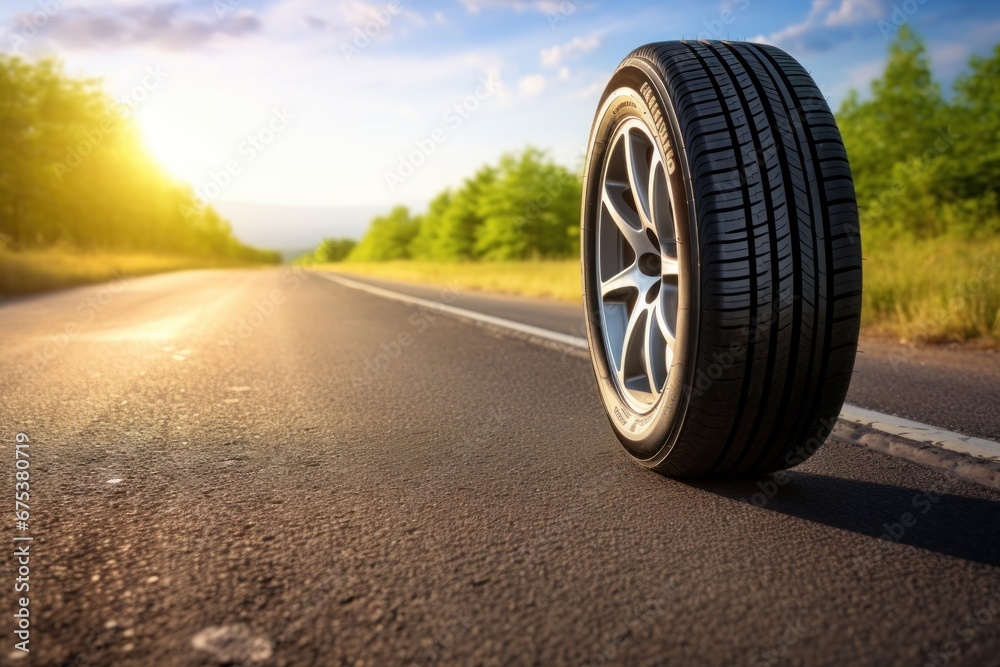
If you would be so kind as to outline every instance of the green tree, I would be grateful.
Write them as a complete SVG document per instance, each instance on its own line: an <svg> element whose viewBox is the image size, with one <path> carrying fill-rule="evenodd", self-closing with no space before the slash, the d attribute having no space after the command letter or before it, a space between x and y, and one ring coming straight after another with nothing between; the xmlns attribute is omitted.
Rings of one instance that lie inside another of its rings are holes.
<svg viewBox="0 0 1000 667"><path fill-rule="evenodd" d="M974 56L970 59L968 72L956 80L952 119L956 140L956 154L962 158L950 161L948 179L951 191L959 198L975 198L996 190L1000 181L1000 44L997 44L988 58Z"/></svg>
<svg viewBox="0 0 1000 667"><path fill-rule="evenodd" d="M896 176L892 172L893 166L919 157L934 144L939 132L944 129L944 106L938 85L933 79L925 47L921 39L904 24L890 46L889 58L883 76L872 83L870 99L862 102L855 91L851 91L840 108L838 116L854 174L859 198L864 203L872 202L893 185Z"/></svg>
<svg viewBox="0 0 1000 667"><path fill-rule="evenodd" d="M123 109L102 90L98 81L73 79L64 75L59 64L52 60L30 62L0 54L0 240L14 248L44 247L58 244L81 249L119 249L233 258L257 261L278 261L280 256L247 247L234 238L229 224L210 207L197 202L190 188L173 181L144 148L139 133Z"/></svg>
<svg viewBox="0 0 1000 667"><path fill-rule="evenodd" d="M326 263L335 262L340 262L346 260L357 244L355 240L347 238L327 238L322 241L315 250L314 257L315 261Z"/></svg>
<svg viewBox="0 0 1000 667"><path fill-rule="evenodd" d="M452 198L451 205L443 216L442 229L438 244L438 256L450 260L470 260L478 258L476 247L476 239L485 221L482 212L482 199L495 187L498 173L496 168L487 165L479 169L473 177L465 180L462 186Z"/></svg>
<svg viewBox="0 0 1000 667"><path fill-rule="evenodd" d="M579 224L581 189L581 178L554 162L541 150L529 148L519 155L509 154L501 158L496 182L484 192L480 201L479 212L484 221L478 231L475 246L476 254L488 260L525 259L535 257L549 258L567 256L574 251L573 238L569 231Z"/></svg>
<svg viewBox="0 0 1000 667"><path fill-rule="evenodd" d="M431 260L446 259L440 252L441 240L443 234L444 216L451 205L452 195L450 190L445 190L431 201L425 214L420 217L418 231L411 245L411 254L413 258Z"/></svg>
<svg viewBox="0 0 1000 667"><path fill-rule="evenodd" d="M397 206L386 215L373 219L367 232L348 257L352 261L384 261L400 259L407 259L412 256L410 247L419 230L419 221L412 217L408 208L404 206Z"/></svg>

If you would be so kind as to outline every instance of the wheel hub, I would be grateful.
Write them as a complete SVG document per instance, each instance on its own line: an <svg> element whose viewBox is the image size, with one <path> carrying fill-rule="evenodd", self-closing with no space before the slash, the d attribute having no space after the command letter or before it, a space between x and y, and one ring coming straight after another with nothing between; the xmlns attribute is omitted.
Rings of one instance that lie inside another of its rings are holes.
<svg viewBox="0 0 1000 667"><path fill-rule="evenodd" d="M601 187L602 204L598 221L597 246L600 287L600 312L605 342L616 388L624 401L640 414L650 411L664 393L672 364L676 335L679 280L676 232L673 219L670 187L663 158L651 132L639 118L633 118L623 122L614 133L603 167Z"/></svg>

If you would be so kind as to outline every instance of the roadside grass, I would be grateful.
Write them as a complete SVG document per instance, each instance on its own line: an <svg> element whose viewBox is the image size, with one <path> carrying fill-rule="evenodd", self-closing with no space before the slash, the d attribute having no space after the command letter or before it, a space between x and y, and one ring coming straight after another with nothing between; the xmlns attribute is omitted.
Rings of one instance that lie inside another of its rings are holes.
<svg viewBox="0 0 1000 667"><path fill-rule="evenodd" d="M474 290L549 298L572 303L581 303L581 284L579 262L575 260L542 260L532 261L444 263L409 260L367 263L351 262L312 265L312 268L356 275L443 286L454 284L465 290Z"/></svg>
<svg viewBox="0 0 1000 667"><path fill-rule="evenodd" d="M866 237L864 251L863 333L894 338L908 342L935 343L969 343L979 347L1000 348L1000 238L969 240L953 239L877 241L869 243ZM314 269L443 286L453 283L464 289L552 298L571 303L580 303L579 263L575 260L480 263L441 263L405 260L380 263L360 263L350 262L315 265Z"/></svg>
<svg viewBox="0 0 1000 667"><path fill-rule="evenodd" d="M120 275L137 276L187 269L233 267L247 264L231 260L137 253L109 252L83 252L60 248L16 251L0 247L0 295L9 296L30 294L79 285L109 281Z"/></svg>
<svg viewBox="0 0 1000 667"><path fill-rule="evenodd" d="M978 346L1000 348L1000 237L972 240L961 240L945 238L921 241L905 241L864 243L863 330L867 333L894 337L910 342L947 343L956 342L972 342Z"/></svg>

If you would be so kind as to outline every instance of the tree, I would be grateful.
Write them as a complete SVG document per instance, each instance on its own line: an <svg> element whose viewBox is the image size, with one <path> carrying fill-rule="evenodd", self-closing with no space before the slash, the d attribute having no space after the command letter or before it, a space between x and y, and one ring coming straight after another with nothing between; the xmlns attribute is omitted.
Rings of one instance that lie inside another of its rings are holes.
<svg viewBox="0 0 1000 667"><path fill-rule="evenodd" d="M0 54L0 238L15 249L59 244L81 249L121 249L278 262L278 254L255 250L236 241L228 224L213 208L198 202L190 188L173 181L144 148L139 132L119 105L102 90L98 81L73 79L64 75L57 61L44 60L34 63Z"/></svg>
<svg viewBox="0 0 1000 667"><path fill-rule="evenodd" d="M556 164L542 151L529 147L519 156L511 154L502 156L495 184L482 195L479 211L484 221L477 234L475 249L477 254L488 260L525 259L535 257L548 258L566 256L572 252L573 246L569 229L578 225L581 193L581 179L561 166Z"/></svg>
<svg viewBox="0 0 1000 667"><path fill-rule="evenodd" d="M455 194L448 209L443 215L442 230L438 243L438 256L450 260L471 260L477 258L476 239L485 221L482 212L481 201L496 185L497 169L489 165L481 167L472 178L466 179L462 186Z"/></svg>
<svg viewBox="0 0 1000 667"><path fill-rule="evenodd" d="M354 239L342 238L338 239L328 238L322 241L318 246L314 254L315 261L327 263L344 261L358 244Z"/></svg>
<svg viewBox="0 0 1000 667"><path fill-rule="evenodd" d="M996 192L1000 178L1000 101L1000 44L997 44L988 58L973 56L969 63L969 71L956 81L952 120L956 139L955 153L962 158L949 161L949 188L959 198L974 198Z"/></svg>
<svg viewBox="0 0 1000 667"><path fill-rule="evenodd" d="M384 261L411 258L410 247L419 230L419 221L410 216L410 212L406 206L396 206L387 215L374 218L367 232L348 257L352 261Z"/></svg>
<svg viewBox="0 0 1000 667"><path fill-rule="evenodd" d="M942 128L944 107L938 84L933 79L924 43L904 24L890 46L889 58L883 76L871 84L871 98L863 103L855 91L851 91L838 112L838 117L854 175L859 199L863 204L872 202L892 188L894 183L893 166L919 158L934 142Z"/></svg>
<svg viewBox="0 0 1000 667"><path fill-rule="evenodd" d="M419 229L413 241L411 248L411 254L414 258L431 260L447 258L440 252L444 230L444 217L451 205L452 195L450 190L445 190L432 200L426 213L420 217Z"/></svg>

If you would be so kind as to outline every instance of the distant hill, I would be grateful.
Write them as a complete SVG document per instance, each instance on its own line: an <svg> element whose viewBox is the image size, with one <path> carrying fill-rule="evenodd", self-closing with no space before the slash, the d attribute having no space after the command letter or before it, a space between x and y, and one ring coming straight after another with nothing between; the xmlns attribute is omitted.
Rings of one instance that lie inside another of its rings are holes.
<svg viewBox="0 0 1000 667"><path fill-rule="evenodd" d="M344 237L360 239L372 218L387 211L390 207L300 207L219 201L213 204L223 217L231 222L235 236L245 243L280 250L286 257L315 247L324 237Z"/></svg>

